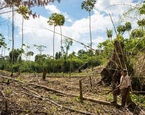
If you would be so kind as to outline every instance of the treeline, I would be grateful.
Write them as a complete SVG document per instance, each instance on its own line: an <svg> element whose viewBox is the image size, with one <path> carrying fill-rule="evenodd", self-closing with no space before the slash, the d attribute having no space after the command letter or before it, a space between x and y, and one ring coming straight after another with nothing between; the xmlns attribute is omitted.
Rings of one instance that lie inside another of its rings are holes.
<svg viewBox="0 0 145 115"><path fill-rule="evenodd" d="M62 56L61 52L56 52L54 60L52 56L49 56L45 54L39 54L35 56L35 60L34 61L26 60L22 60L21 55L21 50L17 49L15 49L14 52L14 63L11 67L12 53L11 51L9 54L9 56L1 57L0 62L0 69L3 70L11 71L12 67L13 68L13 72L18 72L19 70L22 72L33 72L42 73L45 68L48 73L54 72L55 73L62 72L66 73L71 72L80 72L82 69L89 68L97 66L101 64L101 58L99 58L98 54L95 53L97 52L90 51L92 50L86 51L82 49L80 50L76 53L74 52L70 54L67 57L66 55ZM92 55L92 58L89 56Z"/></svg>

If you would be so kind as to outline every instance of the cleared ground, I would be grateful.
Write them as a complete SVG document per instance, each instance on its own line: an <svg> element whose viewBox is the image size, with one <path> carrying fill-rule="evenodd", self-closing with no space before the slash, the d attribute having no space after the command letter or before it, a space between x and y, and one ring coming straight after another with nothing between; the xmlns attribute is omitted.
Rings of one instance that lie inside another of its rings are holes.
<svg viewBox="0 0 145 115"><path fill-rule="evenodd" d="M0 80L0 88L1 92L0 97L0 111L1 115L81 115L85 114L90 115L129 115L138 114L143 115L144 113L144 108L140 106L137 106L134 110L130 111L127 107L125 108L118 108L118 107L106 104L99 103L95 101L91 101L94 100L98 100L108 102L112 100L112 95L110 94L106 95L106 94L110 89L110 87L101 86L97 86L97 82L99 81L100 77L98 73L99 71L92 77L78 75L80 76L48 76L46 80L42 80L41 76L37 75L29 74L24 74L23 73L21 77L16 77L9 80L10 85L6 83L8 79L3 77L9 77L8 75L4 74L1 75ZM79 97L80 93L79 80L82 80L82 87L83 97L91 99L93 100L85 100L81 103L81 101ZM118 100L120 100L119 97Z"/></svg>

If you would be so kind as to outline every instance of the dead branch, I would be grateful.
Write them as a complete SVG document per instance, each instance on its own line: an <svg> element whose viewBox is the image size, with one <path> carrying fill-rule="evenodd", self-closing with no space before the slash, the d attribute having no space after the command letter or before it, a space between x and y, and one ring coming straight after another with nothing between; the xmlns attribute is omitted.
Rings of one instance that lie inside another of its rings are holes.
<svg viewBox="0 0 145 115"><path fill-rule="evenodd" d="M1 78L3 78L17 82L24 84L26 84L24 82L11 77L4 76L0 75Z"/></svg>
<svg viewBox="0 0 145 115"><path fill-rule="evenodd" d="M53 104L61 108L61 109L65 109L69 110L73 112L76 112L87 115L96 115L94 114L86 111L82 111L71 108L61 105L50 99L46 97L36 95L25 92L22 91L22 93L26 94L33 97L43 100L48 101Z"/></svg>
<svg viewBox="0 0 145 115"><path fill-rule="evenodd" d="M67 96L78 97L80 96L78 95L70 94L63 92L50 88L49 88L45 86L31 83L31 84L28 85L33 85L39 88L42 88L47 91L53 91L53 92L62 94ZM92 98L83 97L83 100L85 100L98 103L107 105L111 105L109 102L100 100L90 99Z"/></svg>
<svg viewBox="0 0 145 115"><path fill-rule="evenodd" d="M145 91L132 91L133 94L145 94Z"/></svg>
<svg viewBox="0 0 145 115"><path fill-rule="evenodd" d="M32 83L28 83L27 85L32 85L38 88L41 88L47 91L51 91L55 93L60 93L60 94L74 97L78 97L78 96L71 94L70 94L60 91L47 87L43 85L40 85Z"/></svg>
<svg viewBox="0 0 145 115"><path fill-rule="evenodd" d="M11 109L11 111L23 112L28 113L32 113L32 111L30 110L26 110L16 109L18 110L14 109ZM40 114L40 115L43 114L48 115L48 113L47 112L37 111L33 111L33 113Z"/></svg>
<svg viewBox="0 0 145 115"><path fill-rule="evenodd" d="M83 99L89 101L98 103L106 105L112 105L110 102L99 100L89 98L85 97L83 97Z"/></svg>

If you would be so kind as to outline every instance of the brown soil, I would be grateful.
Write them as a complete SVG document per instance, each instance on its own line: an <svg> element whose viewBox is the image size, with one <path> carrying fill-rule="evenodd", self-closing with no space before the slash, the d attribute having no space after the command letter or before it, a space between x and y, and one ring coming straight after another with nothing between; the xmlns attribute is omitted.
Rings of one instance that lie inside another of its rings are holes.
<svg viewBox="0 0 145 115"><path fill-rule="evenodd" d="M85 100L81 104L79 97L72 96L71 95L78 95L79 96L79 80L82 79L83 93L83 97L90 98L95 100L99 100L106 101L108 102L112 100L112 95L110 94L106 95L105 93L109 91L110 89L111 88L96 85L98 80L101 78L99 77L91 77L92 79L92 87L90 84L90 77L80 77L82 76L76 77L78 76L72 77L51 77L49 76L44 82L40 76L26 75L23 74L21 77L13 78L17 80L16 81L12 80L13 79L9 80L10 84L7 84L7 79L3 78L4 76L0 78L0 91L1 89L0 98L0 115L84 115L82 114L91 115L132 115L136 112L138 114L142 115L144 111L141 107L139 112L136 108L132 111L131 111L127 108L119 108L115 106L102 104L96 102ZM57 90L56 92L52 90L52 91L39 87L37 87L33 84L41 85L51 89ZM63 92L69 94L71 94L70 95L66 95L58 92L57 91Z"/></svg>

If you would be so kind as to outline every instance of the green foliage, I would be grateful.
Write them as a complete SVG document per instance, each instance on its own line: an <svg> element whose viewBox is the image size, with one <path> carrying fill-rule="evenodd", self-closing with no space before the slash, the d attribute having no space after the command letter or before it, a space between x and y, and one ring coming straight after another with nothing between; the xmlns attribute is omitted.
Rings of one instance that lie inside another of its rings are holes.
<svg viewBox="0 0 145 115"><path fill-rule="evenodd" d="M19 75L16 79L17 81L21 81L21 77Z"/></svg>
<svg viewBox="0 0 145 115"><path fill-rule="evenodd" d="M145 14L145 5L144 3L140 9L139 7L139 11L141 15L144 14Z"/></svg>
<svg viewBox="0 0 145 115"><path fill-rule="evenodd" d="M21 60L21 53L25 52L23 51L25 50L18 49L14 49L14 57L13 61L14 63L18 61L19 60ZM12 50L9 54L10 60L12 60Z"/></svg>
<svg viewBox="0 0 145 115"><path fill-rule="evenodd" d="M125 23L126 31L130 31L132 28L131 23L129 22L127 22Z"/></svg>
<svg viewBox="0 0 145 115"><path fill-rule="evenodd" d="M145 47L145 39L141 38L143 39L139 38L141 39L126 39L125 41L125 45L127 52L130 52L132 54L138 54L139 52L143 52L145 48L144 45Z"/></svg>
<svg viewBox="0 0 145 115"><path fill-rule="evenodd" d="M119 25L117 28L118 33L121 35L123 35L126 30L126 26L122 25Z"/></svg>
<svg viewBox="0 0 145 115"><path fill-rule="evenodd" d="M5 39L3 35L1 33L0 36L0 49L2 47L6 48L7 44L5 43Z"/></svg>
<svg viewBox="0 0 145 115"><path fill-rule="evenodd" d="M35 46L36 48L40 53L40 56L44 50L44 48L48 48L46 46L42 45L38 45L34 44L34 48Z"/></svg>
<svg viewBox="0 0 145 115"><path fill-rule="evenodd" d="M144 27L145 25L145 19L141 19L143 20L138 20L138 22L137 22L139 26L140 26Z"/></svg>
<svg viewBox="0 0 145 115"><path fill-rule="evenodd" d="M5 70L9 71L10 69L10 65L9 60L4 60L6 59L2 58L0 60L0 70Z"/></svg>
<svg viewBox="0 0 145 115"><path fill-rule="evenodd" d="M51 73L52 72L58 73L56 72L61 72L61 65L63 61L63 63L64 71L62 71L66 73L72 71L73 72L77 71L78 68L84 64L86 65L81 69L84 69L88 67L91 67L91 62L90 53L89 55L88 51L84 51L84 55L79 55L79 57L75 55L73 54L75 53L70 54L64 61L63 57L59 58L60 59L53 60L52 58L45 55L37 55L36 54L34 63L33 61L23 61L21 62L21 66L20 68L21 72L28 72L32 73L33 72L42 73L45 66L46 69L47 67L47 72ZM10 60L6 60L2 59L4 60L0 59L2 60L0 64L0 69L6 70L10 71L11 70L10 67L11 67L9 61ZM101 62L99 57L94 55L93 54L92 60L93 66L97 66L100 65ZM18 72L19 68L19 63L17 62L16 61L13 65L13 70L14 72ZM53 69L54 66L54 71Z"/></svg>
<svg viewBox="0 0 145 115"><path fill-rule="evenodd" d="M12 92L11 89L7 89L6 92L8 96L10 96Z"/></svg>
<svg viewBox="0 0 145 115"><path fill-rule="evenodd" d="M19 6L19 7L17 11L17 12L23 16L23 18L28 20L29 18L30 13L29 9L25 6Z"/></svg>
<svg viewBox="0 0 145 115"><path fill-rule="evenodd" d="M96 0L87 0L83 1L81 5L82 9L84 9L89 12L95 7Z"/></svg>
<svg viewBox="0 0 145 115"><path fill-rule="evenodd" d="M55 57L56 60L62 57L62 53L60 52L56 52Z"/></svg>
<svg viewBox="0 0 145 115"><path fill-rule="evenodd" d="M142 37L144 36L144 31L139 29L134 29L131 33L131 37L133 38Z"/></svg>
<svg viewBox="0 0 145 115"><path fill-rule="evenodd" d="M101 52L100 53L101 56L99 57L106 58L108 61L109 57L110 59L111 53L112 52L114 48L113 43L113 41L110 41L108 38L107 40L101 43L99 43L98 48L99 48Z"/></svg>
<svg viewBox="0 0 145 115"><path fill-rule="evenodd" d="M112 30L108 30L107 28L107 32L105 33L107 33L107 37L110 38L112 38L113 33Z"/></svg>
<svg viewBox="0 0 145 115"><path fill-rule="evenodd" d="M143 95L136 95L132 94L131 97L133 101L133 102L137 103L141 103L141 106L142 104L145 108L145 98L144 100L145 96Z"/></svg>
<svg viewBox="0 0 145 115"><path fill-rule="evenodd" d="M46 22L50 25L59 26L63 26L65 21L65 19L63 15L56 13L52 13L52 15L50 16L48 21Z"/></svg>
<svg viewBox="0 0 145 115"><path fill-rule="evenodd" d="M20 64L22 65L20 68L22 73L23 72L29 72L30 73L35 72L34 65L35 62L31 61L24 61Z"/></svg>
<svg viewBox="0 0 145 115"><path fill-rule="evenodd" d="M65 39L64 42L64 46L62 46L63 55L65 56L65 59L68 54L68 52L70 48L71 45L72 47L73 41L69 39Z"/></svg>

